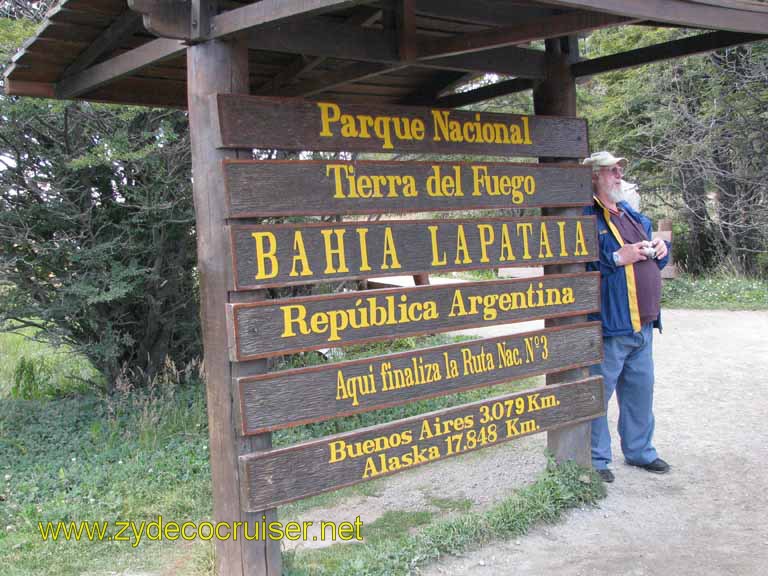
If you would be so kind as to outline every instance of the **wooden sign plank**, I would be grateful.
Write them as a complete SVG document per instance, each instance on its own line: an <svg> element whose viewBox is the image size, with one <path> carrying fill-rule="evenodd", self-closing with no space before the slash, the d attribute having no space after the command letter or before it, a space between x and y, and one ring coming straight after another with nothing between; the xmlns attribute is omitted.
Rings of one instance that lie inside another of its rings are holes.
<svg viewBox="0 0 768 576"><path fill-rule="evenodd" d="M586 262L599 260L595 216L576 217L550 217L456 220L431 220L335 223L283 224L260 226L231 226L231 234L235 291L309 283L418 273Z"/></svg>
<svg viewBox="0 0 768 576"><path fill-rule="evenodd" d="M598 363L602 360L601 323L593 322L565 326L518 334L351 361L247 377L239 379L243 433L247 435L330 419L496 384L526 377L570 369Z"/></svg>
<svg viewBox="0 0 768 576"><path fill-rule="evenodd" d="M241 476L244 480L244 500L252 511L267 509L292 501L391 474L417 466L533 434L592 419L604 413L602 377L593 377L566 384L549 386L525 392L503 396L411 418L299 444L285 448L240 456Z"/></svg>
<svg viewBox="0 0 768 576"><path fill-rule="evenodd" d="M221 147L364 152L402 152L448 154L467 154L530 157L583 157L588 154L586 121L580 118L513 115L412 107L378 106L298 99L218 94L217 98Z"/></svg>
<svg viewBox="0 0 768 576"><path fill-rule="evenodd" d="M599 272L529 278L377 290L233 304L226 305L231 336L230 356L234 362L336 346L344 346L399 337L546 318L579 315L599 311Z"/></svg>
<svg viewBox="0 0 768 576"><path fill-rule="evenodd" d="M592 203L591 167L575 164L548 164L439 162L323 161L274 161L228 160L224 164L230 218L290 215L370 214L459 210L586 206Z"/></svg>

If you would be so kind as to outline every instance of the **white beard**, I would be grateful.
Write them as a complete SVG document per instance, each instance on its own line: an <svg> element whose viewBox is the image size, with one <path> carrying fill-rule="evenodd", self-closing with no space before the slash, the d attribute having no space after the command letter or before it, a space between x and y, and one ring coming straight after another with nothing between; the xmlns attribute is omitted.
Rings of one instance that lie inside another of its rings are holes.
<svg viewBox="0 0 768 576"><path fill-rule="evenodd" d="M608 195L611 201L615 203L625 200L625 197L620 184L618 184L608 189Z"/></svg>

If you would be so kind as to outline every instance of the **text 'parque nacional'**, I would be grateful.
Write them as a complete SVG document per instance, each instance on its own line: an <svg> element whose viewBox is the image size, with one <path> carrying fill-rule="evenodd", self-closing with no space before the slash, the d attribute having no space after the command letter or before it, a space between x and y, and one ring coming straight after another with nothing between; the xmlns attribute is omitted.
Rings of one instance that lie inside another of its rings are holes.
<svg viewBox="0 0 768 576"><path fill-rule="evenodd" d="M512 155L531 157L543 156L578 157L587 154L586 121L576 118L559 118L397 106L375 107L344 103L219 94L218 99L221 146L240 148L254 147L305 150L392 152L396 151Z"/></svg>

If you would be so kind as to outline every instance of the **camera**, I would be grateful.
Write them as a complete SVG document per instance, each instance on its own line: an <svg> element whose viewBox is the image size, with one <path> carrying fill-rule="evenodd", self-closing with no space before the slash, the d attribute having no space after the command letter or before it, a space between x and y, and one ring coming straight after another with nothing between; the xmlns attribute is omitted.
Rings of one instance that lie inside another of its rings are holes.
<svg viewBox="0 0 768 576"><path fill-rule="evenodd" d="M652 246L650 242L646 241L643 244L642 251L645 256L649 259L655 259L657 254L656 248Z"/></svg>

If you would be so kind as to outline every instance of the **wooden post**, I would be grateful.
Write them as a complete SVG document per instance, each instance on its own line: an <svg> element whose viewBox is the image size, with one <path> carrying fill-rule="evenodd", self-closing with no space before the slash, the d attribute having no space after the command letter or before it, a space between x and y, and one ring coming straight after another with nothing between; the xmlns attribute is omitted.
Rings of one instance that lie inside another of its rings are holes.
<svg viewBox="0 0 768 576"><path fill-rule="evenodd" d="M215 102L212 96L217 93L248 93L248 49L244 38L234 38L226 41L210 41L191 46L187 50L189 120L192 150L198 260L209 423L210 457L213 484L214 518L216 522L259 522L265 515L267 523L275 519L274 510L261 513L244 513L241 501L241 488L238 460L239 455L271 447L271 436L267 434L244 438L240 433L233 378L240 367L229 362L226 310L233 281L229 243L226 231L224 185L222 159L240 156L250 157L250 151L224 151L215 149ZM247 541L240 532L236 540L217 541L218 575L223 576L277 575L281 573L280 543L272 541ZM249 372L266 371L265 361L249 364ZM250 524L250 534L254 534L254 526ZM251 291L249 298L259 297Z"/></svg>
<svg viewBox="0 0 768 576"><path fill-rule="evenodd" d="M558 116L576 116L576 89L574 79L569 70L570 61L578 55L578 45L575 38L564 37L556 39L546 40L546 51L548 59L548 78L534 88L533 94L535 114ZM591 466L591 445L590 436L591 424L587 422L548 432L547 445L558 461L573 460L584 466ZM587 373L585 367L546 375L546 384L550 385L585 377ZM578 272L584 272L584 263L544 266L545 274L554 274ZM548 216L577 216L583 213L582 208L551 208L542 210L542 214ZM546 327L586 321L585 315L566 318L545 320ZM540 162L571 162L581 160L576 158L539 158Z"/></svg>

